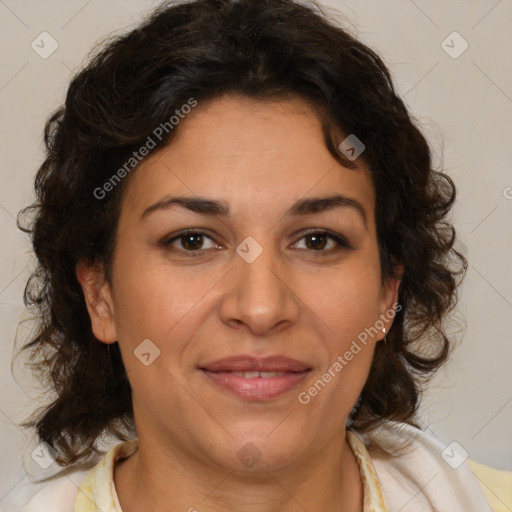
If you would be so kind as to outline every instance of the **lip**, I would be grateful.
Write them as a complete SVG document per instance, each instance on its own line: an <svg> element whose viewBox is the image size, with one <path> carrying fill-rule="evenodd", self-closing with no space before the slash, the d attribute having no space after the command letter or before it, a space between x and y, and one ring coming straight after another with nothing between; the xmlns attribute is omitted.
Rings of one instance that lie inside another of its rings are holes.
<svg viewBox="0 0 512 512"><path fill-rule="evenodd" d="M226 357L205 365L199 368L213 383L221 388L246 400L261 401L273 399L299 386L301 382L311 370L307 365L297 360L284 356L271 356L264 358L257 358L245 355ZM280 372L275 376L266 376L248 377L235 374L234 372Z"/></svg>
<svg viewBox="0 0 512 512"><path fill-rule="evenodd" d="M308 365L298 360L281 355L275 356L268 356L263 358L259 358L247 355L238 355L226 357L203 365L199 368L214 372L230 372L234 371L243 372L257 371L262 372L301 372L312 369Z"/></svg>

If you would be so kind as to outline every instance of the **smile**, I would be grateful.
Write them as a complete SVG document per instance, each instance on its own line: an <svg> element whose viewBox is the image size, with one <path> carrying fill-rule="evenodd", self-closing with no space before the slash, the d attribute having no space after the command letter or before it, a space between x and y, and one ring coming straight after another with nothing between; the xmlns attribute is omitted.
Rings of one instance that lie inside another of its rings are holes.
<svg viewBox="0 0 512 512"><path fill-rule="evenodd" d="M211 371L202 369L202 371L215 386L221 389L246 400L261 401L274 399L299 386L310 370L298 371L299 372L289 371Z"/></svg>

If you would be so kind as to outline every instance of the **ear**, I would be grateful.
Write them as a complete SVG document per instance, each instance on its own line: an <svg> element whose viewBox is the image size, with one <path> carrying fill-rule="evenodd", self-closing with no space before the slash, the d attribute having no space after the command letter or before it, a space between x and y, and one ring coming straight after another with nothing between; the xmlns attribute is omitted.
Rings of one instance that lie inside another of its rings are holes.
<svg viewBox="0 0 512 512"><path fill-rule="evenodd" d="M110 285L106 279L102 265L96 264L89 260L82 260L77 264L76 271L76 277L82 288L88 312L91 320L92 330L96 338L101 341L108 344L113 343L118 340L115 327L115 317Z"/></svg>
<svg viewBox="0 0 512 512"><path fill-rule="evenodd" d="M400 310L402 306L398 306L398 299L399 289L404 269L403 264L395 264L395 277L389 278L386 280L381 289L379 303L379 317L383 324L386 330L386 333L381 332L378 339L381 340L387 335L393 323L396 312Z"/></svg>

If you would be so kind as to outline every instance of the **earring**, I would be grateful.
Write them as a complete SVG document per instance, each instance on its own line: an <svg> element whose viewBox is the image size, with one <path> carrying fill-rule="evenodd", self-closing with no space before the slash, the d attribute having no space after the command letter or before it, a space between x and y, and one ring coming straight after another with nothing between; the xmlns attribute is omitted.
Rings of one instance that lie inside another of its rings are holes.
<svg viewBox="0 0 512 512"><path fill-rule="evenodd" d="M382 331L385 335L386 331L386 328L384 327L383 326Z"/></svg>

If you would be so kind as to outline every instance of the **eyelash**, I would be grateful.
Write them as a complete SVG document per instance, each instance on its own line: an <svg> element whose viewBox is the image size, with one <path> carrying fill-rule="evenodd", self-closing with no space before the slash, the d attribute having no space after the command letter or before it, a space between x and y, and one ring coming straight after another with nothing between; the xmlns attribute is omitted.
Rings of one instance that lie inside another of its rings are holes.
<svg viewBox="0 0 512 512"><path fill-rule="evenodd" d="M336 247L325 250L325 249L316 251L313 249L304 249L310 252L315 252L320 254L325 253L329 254L330 252L346 249L353 249L344 236L335 233L327 230L311 230L303 234L295 243L309 236L318 235L325 235L336 243ZM175 235L172 238L163 240L159 243L168 250L173 242L190 235L202 235L215 242L208 234L206 231L199 228L190 228ZM173 250L179 251L187 254L187 257L193 257L200 256L204 251L210 249L203 249L191 250L171 248Z"/></svg>

